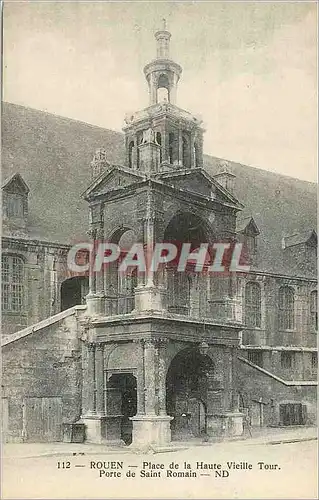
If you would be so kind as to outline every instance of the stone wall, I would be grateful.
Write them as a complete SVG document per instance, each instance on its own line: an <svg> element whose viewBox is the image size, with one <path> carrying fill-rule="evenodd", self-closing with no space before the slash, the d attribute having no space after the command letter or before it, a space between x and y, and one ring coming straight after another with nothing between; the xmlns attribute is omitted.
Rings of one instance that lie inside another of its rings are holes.
<svg viewBox="0 0 319 500"><path fill-rule="evenodd" d="M238 374L237 385L240 395L240 403L250 410L250 415L258 406L260 400L263 405L263 424L267 426L271 425L276 426L280 425L280 405L290 403L300 403L307 407L306 414L307 414L305 424L315 424L317 404L316 403L317 389L316 385L294 385L288 386L277 380L263 373L257 369L239 360L238 365Z"/></svg>
<svg viewBox="0 0 319 500"><path fill-rule="evenodd" d="M300 280L278 276L270 276L252 273L241 279L241 285L239 288L239 301L242 305L243 313L243 320L245 323L245 284L249 281L256 281L261 287L261 328L245 328L243 332L242 341L244 345L269 346L293 346L316 347L317 343L317 333L311 324L310 309L310 293L317 288L315 280ZM295 322L293 330L280 330L278 318L279 318L278 297L280 286L288 286L293 288L295 296L295 305L294 316Z"/></svg>
<svg viewBox="0 0 319 500"><path fill-rule="evenodd" d="M61 311L61 285L64 280L70 277L66 264L67 252L69 247L64 245L58 245L18 239L4 238L2 244L2 251L3 255L10 255L20 257L24 262L24 272L23 303L21 311L14 312L2 310L2 334L3 336L13 333L53 315Z"/></svg>
<svg viewBox="0 0 319 500"><path fill-rule="evenodd" d="M61 416L54 414L47 416L58 425L74 422L81 416L81 370L80 349L78 335L78 322L75 311L71 314L60 321L3 346L2 351L2 362L3 366L2 381L2 396L6 401L8 409L7 440L17 442L28 440L33 427L36 423L36 415L33 415L32 421L28 421L28 413L26 409L32 399L33 404L39 401L39 408L43 413L43 400L50 397L61 402Z"/></svg>

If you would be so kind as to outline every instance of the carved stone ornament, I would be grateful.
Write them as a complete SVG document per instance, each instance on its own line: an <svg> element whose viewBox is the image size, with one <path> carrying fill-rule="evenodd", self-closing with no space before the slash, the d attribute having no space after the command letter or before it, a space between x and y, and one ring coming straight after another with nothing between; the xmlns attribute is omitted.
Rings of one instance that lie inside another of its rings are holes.
<svg viewBox="0 0 319 500"><path fill-rule="evenodd" d="M103 148L98 148L95 153L93 158L92 163L104 161L107 161L107 154L105 149Z"/></svg>
<svg viewBox="0 0 319 500"><path fill-rule="evenodd" d="M143 132L142 144L150 143L154 143L155 141L155 134L151 127L148 129L144 131Z"/></svg>

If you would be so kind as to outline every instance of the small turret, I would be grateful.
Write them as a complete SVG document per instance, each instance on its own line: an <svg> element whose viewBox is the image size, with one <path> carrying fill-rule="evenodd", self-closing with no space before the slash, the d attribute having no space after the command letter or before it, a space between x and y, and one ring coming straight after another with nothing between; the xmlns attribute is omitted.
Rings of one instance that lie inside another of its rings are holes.
<svg viewBox="0 0 319 500"><path fill-rule="evenodd" d="M90 164L91 166L91 171L92 179L94 179L100 175L101 173L109 168L110 164L107 160L107 154L104 148L99 148L95 153L93 159Z"/></svg>
<svg viewBox="0 0 319 500"><path fill-rule="evenodd" d="M217 181L220 184L231 193L235 192L234 191L235 185L235 179L236 177L232 172L230 164L225 160L221 160L218 166L217 174L214 175L214 177Z"/></svg>

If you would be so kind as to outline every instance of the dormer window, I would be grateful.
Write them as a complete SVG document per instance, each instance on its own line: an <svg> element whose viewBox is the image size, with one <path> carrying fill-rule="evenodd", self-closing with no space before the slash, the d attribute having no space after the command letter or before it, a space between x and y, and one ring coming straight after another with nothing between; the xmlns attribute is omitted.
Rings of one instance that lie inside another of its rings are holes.
<svg viewBox="0 0 319 500"><path fill-rule="evenodd" d="M12 220L15 224L18 223L18 225L22 222L23 226L28 213L28 197L29 189L22 177L19 173L15 174L5 181L2 188L3 192L3 209L4 219Z"/></svg>
<svg viewBox="0 0 319 500"><path fill-rule="evenodd" d="M247 262L253 265L256 265L257 245L257 237L260 233L260 232L252 216L247 218L237 220L237 237L239 242L243 243L244 251L247 255Z"/></svg>
<svg viewBox="0 0 319 500"><path fill-rule="evenodd" d="M301 232L289 235L282 238L282 242L283 258L289 267L294 266L300 270L300 269L310 273L316 274L317 254L317 235L316 231L312 229L308 229Z"/></svg>
<svg viewBox="0 0 319 500"><path fill-rule="evenodd" d="M12 217L23 218L24 216L24 199L23 195L16 193L7 193L6 213L7 217L12 218Z"/></svg>

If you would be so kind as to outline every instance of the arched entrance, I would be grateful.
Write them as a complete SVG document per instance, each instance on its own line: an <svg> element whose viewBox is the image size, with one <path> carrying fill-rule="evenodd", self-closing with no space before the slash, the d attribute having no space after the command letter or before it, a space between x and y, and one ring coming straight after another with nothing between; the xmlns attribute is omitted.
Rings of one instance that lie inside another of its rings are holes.
<svg viewBox="0 0 319 500"><path fill-rule="evenodd" d="M80 305L85 303L85 298L89 291L89 286L88 277L82 276L77 276L68 279L61 283L61 312L76 305Z"/></svg>
<svg viewBox="0 0 319 500"><path fill-rule="evenodd" d="M191 437L196 437L206 434L206 428L207 399L208 387L208 377L213 374L214 368L212 360L209 356L201 354L200 350L194 347L182 351L175 356L168 370L166 380L166 395L167 413L174 418L171 425L172 431L172 439L183 439Z"/></svg>
<svg viewBox="0 0 319 500"><path fill-rule="evenodd" d="M108 381L108 398L110 401L110 405L115 413L122 415L120 429L120 435L122 440L128 445L132 443L132 422L129 418L137 414L137 397L136 378L130 373L120 373L118 374L113 374Z"/></svg>
<svg viewBox="0 0 319 500"><path fill-rule="evenodd" d="M128 268L125 272L121 273L119 271L120 264L136 241L137 237L134 231L128 227L121 227L112 234L109 241L116 244L120 247L121 253L120 258L106 266L104 271L105 277L104 287L106 294L106 313L110 315L117 314L122 314L131 312L134 308L134 291L137 284L137 268L135 267Z"/></svg>
<svg viewBox="0 0 319 500"><path fill-rule="evenodd" d="M178 271L177 266L177 260L168 264L166 268L168 301L168 310L173 313L188 315L192 314L198 316L200 307L205 308L206 301L207 285L206 278L198 273L194 273L194 266L190 262L185 271ZM189 212L181 212L174 216L170 221L165 230L164 237L164 241L174 243L178 248L180 253L183 243L187 243L191 244L190 251L192 252L199 248L201 244L208 242L208 228L203 219L197 215Z"/></svg>

